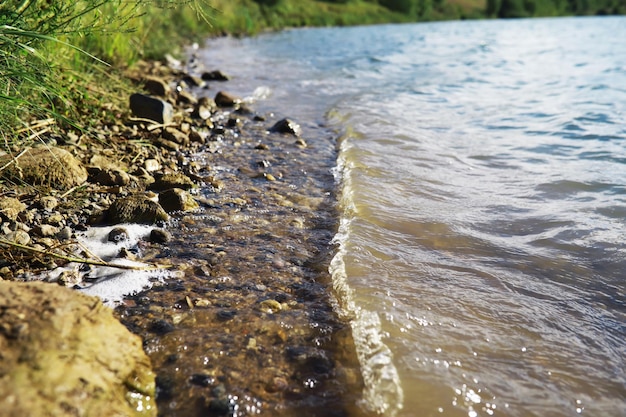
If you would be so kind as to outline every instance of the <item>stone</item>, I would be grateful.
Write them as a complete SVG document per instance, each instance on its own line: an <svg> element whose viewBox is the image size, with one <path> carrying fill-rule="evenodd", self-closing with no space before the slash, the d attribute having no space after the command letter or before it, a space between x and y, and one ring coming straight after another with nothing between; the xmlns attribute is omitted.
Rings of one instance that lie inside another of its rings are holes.
<svg viewBox="0 0 626 417"><path fill-rule="evenodd" d="M192 112L191 116L198 119L206 120L210 118L213 112L213 107L209 106L211 105L197 103L195 107L193 112Z"/></svg>
<svg viewBox="0 0 626 417"><path fill-rule="evenodd" d="M36 226L32 229L32 233L38 236L43 237L53 237L60 232L60 228L57 227L52 225L47 224L44 224Z"/></svg>
<svg viewBox="0 0 626 417"><path fill-rule="evenodd" d="M146 159L144 162L144 166L145 170L149 172L153 172L157 171L161 169L161 164L155 159Z"/></svg>
<svg viewBox="0 0 626 417"><path fill-rule="evenodd" d="M217 70L205 72L201 75L201 79L207 81L226 81L230 80L230 77L222 72L218 70Z"/></svg>
<svg viewBox="0 0 626 417"><path fill-rule="evenodd" d="M171 104L159 99L142 94L136 93L130 96L130 108L132 112L136 117L151 120L161 124L168 124L172 122L174 110Z"/></svg>
<svg viewBox="0 0 626 417"><path fill-rule="evenodd" d="M157 415L155 399L155 378L149 359L143 350L141 339L127 330L114 316L112 310L104 306L98 299L64 287L40 282L21 283L13 282L0 282L0 350L2 357L0 364L0 407L3 416L109 416L152 417Z"/></svg>
<svg viewBox="0 0 626 417"><path fill-rule="evenodd" d="M119 227L114 227L109 233L107 239L107 241L115 243L118 243L126 241L129 239L129 235L127 230L125 228Z"/></svg>
<svg viewBox="0 0 626 417"><path fill-rule="evenodd" d="M152 243L164 244L170 241L171 239L171 235L166 231L162 229L152 229L150 233L149 240Z"/></svg>
<svg viewBox="0 0 626 417"><path fill-rule="evenodd" d="M55 236L56 238L62 241L71 239L73 235L73 231L71 227L67 226L64 226Z"/></svg>
<svg viewBox="0 0 626 417"><path fill-rule="evenodd" d="M156 202L143 195L135 195L118 199L111 205L107 211L105 221L110 224L130 223L149 224L153 224L162 221L166 221L170 218L160 205Z"/></svg>
<svg viewBox="0 0 626 417"><path fill-rule="evenodd" d="M26 205L16 198L10 197L0 197L0 215L7 220L14 221L16 220L19 214L26 210Z"/></svg>
<svg viewBox="0 0 626 417"><path fill-rule="evenodd" d="M41 208L45 210L50 211L54 210L58 205L59 204L58 199L52 196L45 196L41 198L40 197L38 204Z"/></svg>
<svg viewBox="0 0 626 417"><path fill-rule="evenodd" d="M12 242L21 245L27 245L31 242L30 235L25 231L21 230L17 230L17 231L10 232L6 235L4 239L10 242Z"/></svg>
<svg viewBox="0 0 626 417"><path fill-rule="evenodd" d="M179 188L184 190L188 190L194 187L195 185L191 179L185 175L181 173L172 173L170 174L166 174L156 177L154 183L150 185L149 189L156 191L162 191L167 190L173 188Z"/></svg>
<svg viewBox="0 0 626 417"><path fill-rule="evenodd" d="M294 136L300 136L301 132L301 127L296 123L290 119L285 118L275 123L271 128L269 132L278 133L290 134Z"/></svg>
<svg viewBox="0 0 626 417"><path fill-rule="evenodd" d="M272 299L268 299L261 302L259 306L261 310L267 312L272 313L276 313L282 310L282 305L277 301Z"/></svg>
<svg viewBox="0 0 626 417"><path fill-rule="evenodd" d="M232 107L241 102L242 100L235 96L225 92L220 91L215 96L214 100L217 106L222 107Z"/></svg>
<svg viewBox="0 0 626 417"><path fill-rule="evenodd" d="M178 100L176 100L178 104L191 105L196 105L198 101L196 97L192 94L188 92L183 90L183 91L178 92L177 99Z"/></svg>
<svg viewBox="0 0 626 417"><path fill-rule="evenodd" d="M43 186L61 190L66 190L84 183L87 179L87 171L80 161L79 161L67 151L61 148L55 147L36 147L24 151L19 158L15 158L11 164L2 172L2 176L10 179L14 181L23 182L35 186ZM0 157L0 165L4 166L11 159L6 157Z"/></svg>
<svg viewBox="0 0 626 417"><path fill-rule="evenodd" d="M159 193L159 202L166 212L170 213L178 211L192 211L199 208L199 204L195 201L191 195L182 189L178 188L172 188Z"/></svg>
<svg viewBox="0 0 626 417"><path fill-rule="evenodd" d="M181 145L188 145L190 140L189 139L189 135L184 133L181 131L172 127L168 127L163 131L162 135L164 139L174 142Z"/></svg>
<svg viewBox="0 0 626 417"><path fill-rule="evenodd" d="M63 225L64 221L65 223L65 219L64 217L61 213L57 212L53 212L48 216L43 219L43 221L47 224L48 224L56 226Z"/></svg>
<svg viewBox="0 0 626 417"><path fill-rule="evenodd" d="M156 77L148 77L144 84L144 88L149 94L157 96L166 97L171 92L171 88L163 79Z"/></svg>
<svg viewBox="0 0 626 417"><path fill-rule="evenodd" d="M184 82L191 87L198 87L203 88L206 84L205 80L203 80L203 78L196 76L188 74L182 78L183 83Z"/></svg>
<svg viewBox="0 0 626 417"><path fill-rule="evenodd" d="M108 186L125 186L129 184L131 180L129 175L125 172L119 169L102 169L94 167L90 167L89 170L90 180L101 185Z"/></svg>
<svg viewBox="0 0 626 417"><path fill-rule="evenodd" d="M161 148L168 150L175 151L179 151L180 147L176 142L162 138L158 138L153 141L155 145Z"/></svg>

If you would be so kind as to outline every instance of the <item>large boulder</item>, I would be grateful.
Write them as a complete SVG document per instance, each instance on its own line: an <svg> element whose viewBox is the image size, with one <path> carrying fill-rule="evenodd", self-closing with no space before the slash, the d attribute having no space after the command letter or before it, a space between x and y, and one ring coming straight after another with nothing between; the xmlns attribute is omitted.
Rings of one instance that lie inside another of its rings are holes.
<svg viewBox="0 0 626 417"><path fill-rule="evenodd" d="M36 147L25 151L11 161L10 157L6 156L0 158L0 165L4 166L8 164L7 168L2 172L2 176L13 181L24 182L31 185L38 186L46 186L60 190L65 190L84 183L87 179L87 171L80 161L75 158L72 154L62 148L54 147Z"/></svg>
<svg viewBox="0 0 626 417"><path fill-rule="evenodd" d="M46 417L77 416L156 416L155 391L155 378L149 359L143 351L141 339L128 331L98 299L57 285L38 282L23 283L11 282L0 282L0 377L0 408L2 416L11 417L33 416Z"/></svg>

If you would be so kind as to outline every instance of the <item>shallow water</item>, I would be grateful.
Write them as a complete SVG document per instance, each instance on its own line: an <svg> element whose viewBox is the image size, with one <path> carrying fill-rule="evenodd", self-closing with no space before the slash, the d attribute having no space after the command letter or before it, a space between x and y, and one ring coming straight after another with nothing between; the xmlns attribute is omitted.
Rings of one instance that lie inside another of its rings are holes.
<svg viewBox="0 0 626 417"><path fill-rule="evenodd" d="M242 40L218 39L199 52L204 63L234 75L228 90L257 99L256 106L274 109L303 123L305 134L325 123L338 131L341 228L335 240L340 249L331 266L341 313L351 319L365 383L363 408L389 416L557 416L582 415L623 416L626 411L626 287L625 268L626 158L626 17L435 23L411 25L294 30Z"/></svg>

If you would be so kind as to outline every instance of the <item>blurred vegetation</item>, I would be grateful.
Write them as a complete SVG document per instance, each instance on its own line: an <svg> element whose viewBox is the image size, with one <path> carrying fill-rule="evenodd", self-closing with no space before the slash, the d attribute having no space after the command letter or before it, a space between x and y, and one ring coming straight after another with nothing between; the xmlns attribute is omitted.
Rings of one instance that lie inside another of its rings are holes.
<svg viewBox="0 0 626 417"><path fill-rule="evenodd" d="M539 17L572 15L607 15L626 14L626 1L622 0L487 0L486 9L485 13L489 17L508 18Z"/></svg>
<svg viewBox="0 0 626 417"><path fill-rule="evenodd" d="M140 59L158 59L182 46L209 36L227 33L248 35L267 30L289 27L345 25L491 17L516 17L626 13L626 2L621 0L307 0L5 0L0 3L0 148L9 149L29 134L28 123L34 120L52 117L61 124L85 127L99 119L113 115L102 110L125 102L130 85L120 75L122 69Z"/></svg>

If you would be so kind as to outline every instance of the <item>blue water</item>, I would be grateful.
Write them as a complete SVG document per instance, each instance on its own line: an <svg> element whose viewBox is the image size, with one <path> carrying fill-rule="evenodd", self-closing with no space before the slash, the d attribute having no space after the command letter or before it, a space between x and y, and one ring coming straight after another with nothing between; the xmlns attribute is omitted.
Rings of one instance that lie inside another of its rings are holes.
<svg viewBox="0 0 626 417"><path fill-rule="evenodd" d="M351 320L366 385L361 408L389 416L626 416L626 17L459 22L293 30L241 40L226 38L212 41L201 52L207 66L222 69L235 77L225 89L250 98L259 111L273 111L300 121L311 143L322 127L336 130L339 153L337 175L341 192L341 226L335 242L340 250L331 265L340 312Z"/></svg>

